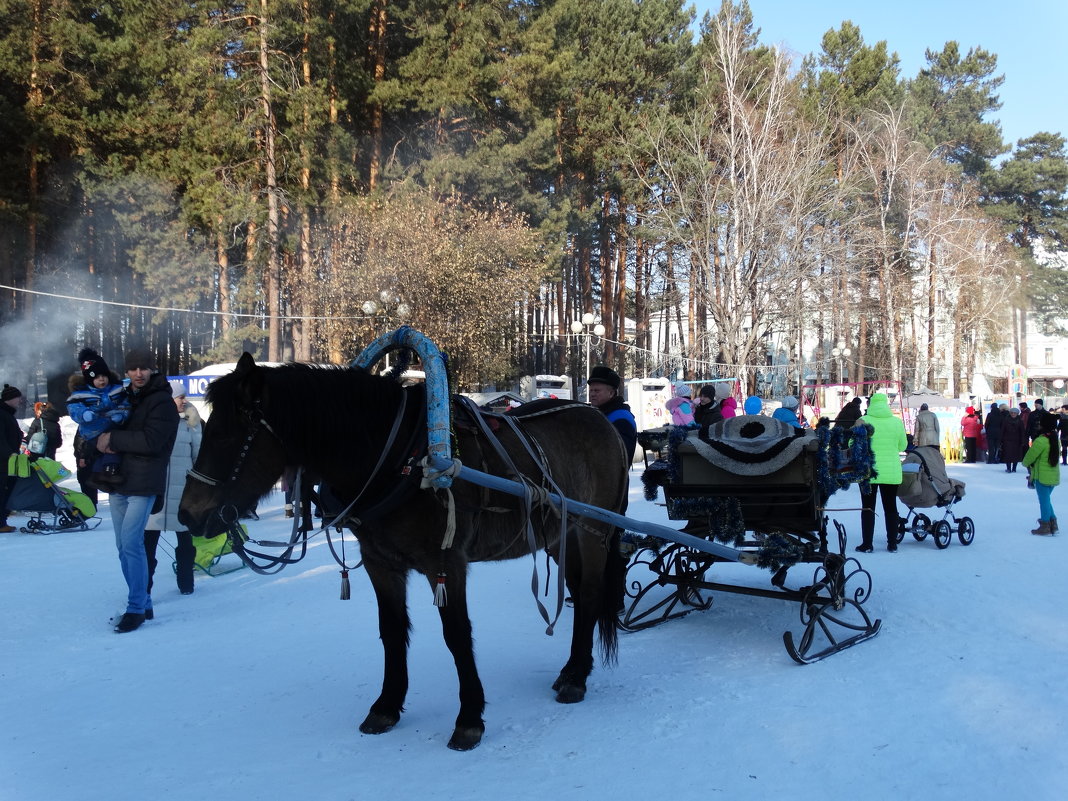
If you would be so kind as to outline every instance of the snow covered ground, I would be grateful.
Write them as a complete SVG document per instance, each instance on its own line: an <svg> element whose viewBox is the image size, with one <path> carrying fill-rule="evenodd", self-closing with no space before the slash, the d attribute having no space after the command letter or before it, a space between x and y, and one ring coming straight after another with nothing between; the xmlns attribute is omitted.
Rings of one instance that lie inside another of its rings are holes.
<svg viewBox="0 0 1068 801"><path fill-rule="evenodd" d="M967 496L955 511L975 518L977 534L970 548L954 541L945 552L907 537L896 555L880 548L862 559L875 584L868 611L884 621L880 636L814 665L798 666L786 654L780 637L786 629L801 633L795 604L723 593L709 611L621 637L619 665L595 669L584 704L555 704L550 685L567 656L570 618L549 638L530 595L531 561L474 565L470 585L477 654L488 699L486 737L476 751L456 754L445 747L457 709L455 674L425 582L412 580L411 685L406 714L392 733L364 736L356 728L380 688L381 653L370 586L362 572L353 574L351 601L339 601L339 576L323 537L315 538L305 561L267 578L246 569L214 578L198 575L195 595L181 597L163 560L154 594L156 619L130 635L114 635L108 618L124 609L125 593L105 502L101 527L89 533L0 534L0 727L0 797L3 801L203 799L586 799L713 798L736 799L1063 799L1068 789L1068 629L1064 621L1068 537L1032 537L1038 503L1020 474L985 465L957 465L949 473L967 482ZM251 525L254 538L280 539L289 531L276 495ZM631 515L667 523L662 507L643 501L637 467L632 476ZM763 583L767 574L755 567L725 565L715 578ZM837 513L849 529L851 550L859 538L859 512ZM834 496L833 506L857 507L856 489ZM1053 504L1068 506L1061 488Z"/></svg>

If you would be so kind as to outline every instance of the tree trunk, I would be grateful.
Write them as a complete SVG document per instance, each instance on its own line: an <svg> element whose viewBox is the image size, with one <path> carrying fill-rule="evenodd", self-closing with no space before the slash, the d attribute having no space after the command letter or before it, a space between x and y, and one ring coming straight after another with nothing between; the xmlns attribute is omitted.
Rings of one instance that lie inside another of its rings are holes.
<svg viewBox="0 0 1068 801"><path fill-rule="evenodd" d="M386 58L387 0L375 0L370 11L369 38L369 59L373 83L377 85L384 80ZM375 189L380 179L383 142L383 110L380 103L371 103L370 108L370 137L371 141L368 174L368 185L371 190Z"/></svg>
<svg viewBox="0 0 1068 801"><path fill-rule="evenodd" d="M229 268L229 258L226 233L223 220L221 216L217 219L216 242L216 255L217 275L219 323L220 338L225 342L232 328L233 322L230 316L232 309L232 301Z"/></svg>
<svg viewBox="0 0 1068 801"><path fill-rule="evenodd" d="M268 14L268 0L260 0L261 15L258 26L260 95L263 130L263 154L268 208L267 223L266 272L265 291L267 296L268 332L268 361L282 361L282 336L280 303L281 285L279 250L279 209L275 147L276 125L272 104L272 87L268 70L268 56L269 52L267 32Z"/></svg>
<svg viewBox="0 0 1068 801"><path fill-rule="evenodd" d="M309 319L317 309L317 304L310 303L316 283L311 253L311 207L312 203L311 174L312 155L310 94L312 89L312 76L310 54L310 41L312 14L309 0L302 0L301 6L304 28L301 50L302 83L306 92L302 110L302 130L300 182L302 191L298 214L300 231L299 238L298 271L301 277L294 289L293 307L297 317L303 318L293 322L294 359L298 361L312 361L312 343L316 325Z"/></svg>
<svg viewBox="0 0 1068 801"><path fill-rule="evenodd" d="M936 331L935 327L936 297L937 253L934 245L932 245L928 262L927 315L927 356L926 385L929 389L934 387L935 339Z"/></svg>

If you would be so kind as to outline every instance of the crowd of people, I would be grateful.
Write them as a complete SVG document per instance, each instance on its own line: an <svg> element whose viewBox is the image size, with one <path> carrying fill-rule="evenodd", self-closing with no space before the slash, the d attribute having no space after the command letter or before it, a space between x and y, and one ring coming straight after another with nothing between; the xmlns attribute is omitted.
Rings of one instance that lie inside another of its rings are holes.
<svg viewBox="0 0 1068 801"><path fill-rule="evenodd" d="M175 556L179 593L192 594L195 551L190 533L177 521L177 510L186 474L196 460L203 428L195 407L186 405L186 391L181 381L169 381L158 370L151 350L132 348L124 357L125 380L111 371L101 354L87 347L78 354L78 367L68 381L67 411L77 428L73 445L77 479L83 493L96 505L99 492L106 492L121 570L127 586L126 610L114 622L115 633L129 633L154 617L151 588L161 530L176 532ZM24 435L15 415L25 399L18 388L5 384L0 395L0 462L6 466L9 456L22 452L32 458L53 458L62 442L58 411L48 401L34 404L34 417ZM16 478L5 474L0 484L0 533L16 530L7 522L7 499Z"/></svg>
<svg viewBox="0 0 1068 801"><path fill-rule="evenodd" d="M981 410L969 406L960 423L965 445L965 463L979 462L985 443L985 463L1004 466L1005 473L1016 473L1020 463L1027 469L1028 486L1035 490L1039 501L1038 527L1031 534L1046 535L1058 533L1057 520L1051 501L1053 488L1059 484L1061 466L1068 465L1068 403L1063 404L1057 413L1046 409L1044 398L1036 398L1032 406L1023 400L1014 408L1005 403L991 403L984 418Z"/></svg>
<svg viewBox="0 0 1068 801"><path fill-rule="evenodd" d="M1044 399L1036 398L1032 409L1025 400L1016 407L992 402L984 419L982 410L969 405L960 421L964 463L976 463L984 453L988 464L1003 464L1006 472L1014 474L1021 463L1028 472L1028 486L1034 488L1039 500L1040 514L1034 535L1053 534L1059 530L1051 499L1053 488L1059 484L1059 466L1068 465L1068 402L1056 414L1045 409ZM869 398L867 410L862 409L863 398L856 396L845 404L831 423L836 428L851 428L861 423L869 427L875 472L868 492L862 492L861 543L855 550L866 554L874 550L875 509L877 497L881 502L886 531L888 552L896 552L898 530L897 491L903 480L900 454L910 448L929 447L942 451L942 433L939 417L923 402L916 415L912 435L907 434L902 419L893 413L885 393L876 393ZM709 426L736 414L736 401L730 396L728 383L709 384L701 388L696 405L692 402L689 386L680 383L675 387L674 398L666 403L674 424L699 429L705 437ZM805 424L797 416L798 399L787 396L772 416L797 427ZM756 415L765 413L763 399L750 395L743 404L743 414Z"/></svg>

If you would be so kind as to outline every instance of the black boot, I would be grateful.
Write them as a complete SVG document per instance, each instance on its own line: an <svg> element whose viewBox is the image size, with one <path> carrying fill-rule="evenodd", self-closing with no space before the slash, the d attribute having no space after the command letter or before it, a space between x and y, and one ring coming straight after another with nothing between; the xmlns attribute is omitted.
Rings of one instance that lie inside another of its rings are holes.
<svg viewBox="0 0 1068 801"><path fill-rule="evenodd" d="M145 614L125 612L114 628L114 633L127 633L139 628L146 619Z"/></svg>
<svg viewBox="0 0 1068 801"><path fill-rule="evenodd" d="M156 556L160 534L160 530L149 529L145 529L143 537L148 567L148 582L147 589L150 596L153 586L154 572L158 565L158 561Z"/></svg>
<svg viewBox="0 0 1068 801"><path fill-rule="evenodd" d="M191 540L191 536L186 532L178 532L178 542L175 549L176 567L176 579L178 588L181 594L188 595L194 593L194 562L196 549Z"/></svg>

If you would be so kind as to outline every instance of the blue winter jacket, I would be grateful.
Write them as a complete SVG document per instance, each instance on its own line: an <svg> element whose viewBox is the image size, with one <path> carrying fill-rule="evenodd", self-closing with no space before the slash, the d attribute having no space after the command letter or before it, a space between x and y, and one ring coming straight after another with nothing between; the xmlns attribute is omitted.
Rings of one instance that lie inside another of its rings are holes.
<svg viewBox="0 0 1068 801"><path fill-rule="evenodd" d="M122 384L111 384L101 389L91 386L73 392L67 400L68 414L78 426L79 434L86 440L94 439L102 433L126 422L130 408L129 401Z"/></svg>
<svg viewBox="0 0 1068 801"><path fill-rule="evenodd" d="M797 415L794 410L783 407L780 407L773 412L772 416L773 418L787 423L795 427L801 428Z"/></svg>

